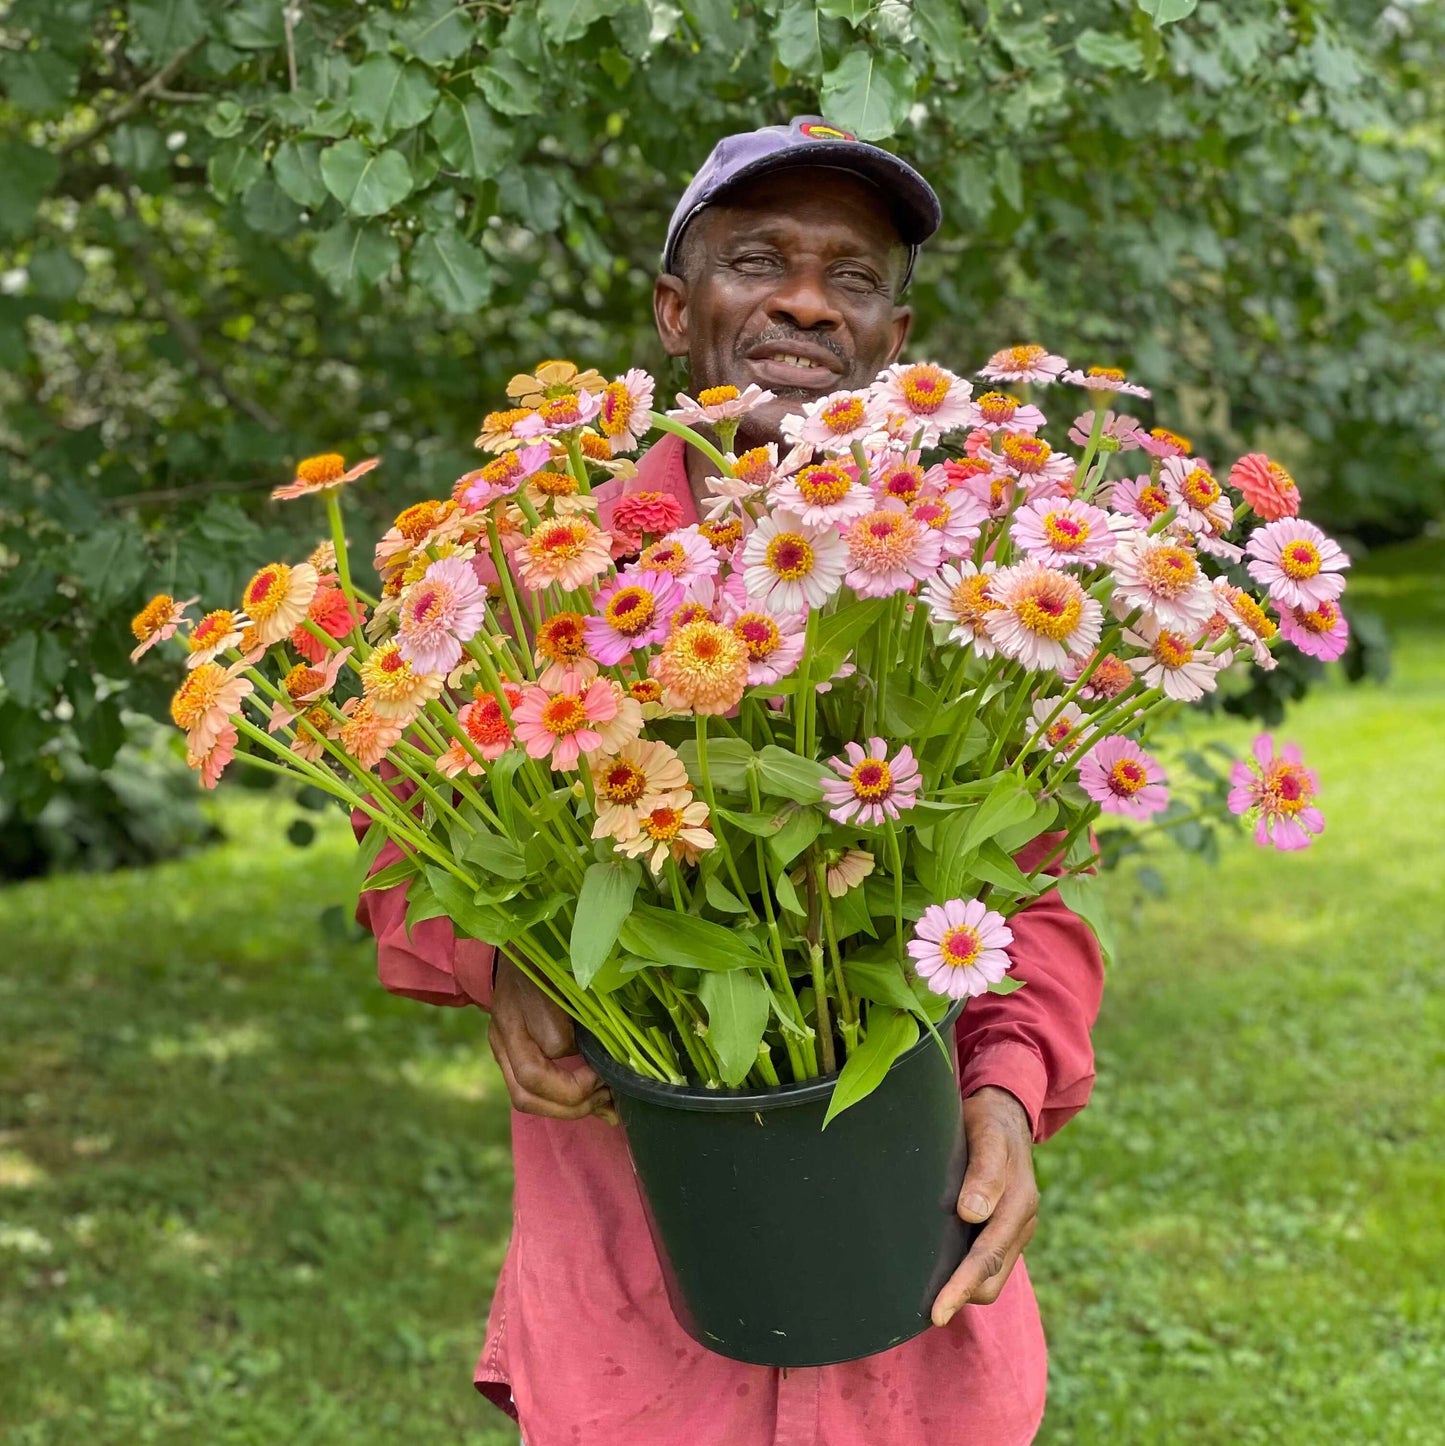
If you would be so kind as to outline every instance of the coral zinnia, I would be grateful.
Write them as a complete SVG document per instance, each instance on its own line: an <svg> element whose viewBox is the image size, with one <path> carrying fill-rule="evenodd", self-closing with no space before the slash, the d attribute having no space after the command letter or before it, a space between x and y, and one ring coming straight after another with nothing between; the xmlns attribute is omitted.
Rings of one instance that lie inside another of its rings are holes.
<svg viewBox="0 0 1445 1446"><path fill-rule="evenodd" d="M252 681L239 675L240 664L228 670L213 662L203 664L188 672L172 699L170 709L173 722L186 732L189 750L200 754L210 749L241 707L243 700L254 691Z"/></svg>
<svg viewBox="0 0 1445 1446"><path fill-rule="evenodd" d="M342 454L328 453L306 458L297 465L295 477L291 482L275 488L271 495L273 499L287 500L311 494L336 490L368 473L380 464L381 457L366 459L347 470Z"/></svg>
<svg viewBox="0 0 1445 1446"><path fill-rule="evenodd" d="M1063 357L1051 354L1039 344L1025 344L1002 349L994 354L978 374L991 381L1021 383L1031 382L1048 383L1056 380L1068 365Z"/></svg>
<svg viewBox="0 0 1445 1446"><path fill-rule="evenodd" d="M609 537L585 517L574 514L544 521L523 541L516 553L517 575L527 589L539 590L554 582L567 591L589 585L611 564Z"/></svg>
<svg viewBox="0 0 1445 1446"><path fill-rule="evenodd" d="M364 621L364 613L360 604L351 605L340 588L324 586L318 588L307 608L307 618L329 636L339 641ZM319 664L329 651L325 643L302 623L292 630L289 640L295 651L312 664Z"/></svg>
<svg viewBox="0 0 1445 1446"><path fill-rule="evenodd" d="M1229 481L1241 494L1248 505L1266 522L1298 516L1300 503L1299 489L1291 474L1281 465L1262 453L1253 453L1240 458L1230 470Z"/></svg>
<svg viewBox="0 0 1445 1446"><path fill-rule="evenodd" d="M925 910L907 947L917 974L926 981L931 991L956 999L978 996L1003 978L1012 963L1006 950L1015 937L1001 914L988 909L982 901L953 899Z"/></svg>
<svg viewBox="0 0 1445 1446"><path fill-rule="evenodd" d="M850 525L844 535L849 561L846 582L859 597L886 597L904 591L911 591L917 582L932 575L940 563L942 551L942 536L915 520L901 503L890 503L859 518Z"/></svg>

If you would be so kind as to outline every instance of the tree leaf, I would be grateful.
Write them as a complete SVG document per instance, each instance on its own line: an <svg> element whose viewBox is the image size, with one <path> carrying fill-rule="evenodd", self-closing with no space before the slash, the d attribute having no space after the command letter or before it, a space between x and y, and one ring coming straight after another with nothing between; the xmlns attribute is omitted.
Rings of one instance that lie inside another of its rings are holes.
<svg viewBox="0 0 1445 1446"><path fill-rule="evenodd" d="M290 0L242 0L227 11L222 21L222 31L228 44L239 49L261 50L279 46L285 43L285 25L282 8Z"/></svg>
<svg viewBox="0 0 1445 1446"><path fill-rule="evenodd" d="M642 878L642 869L635 860L615 859L592 864L587 870L578 896L570 940L570 954L573 972L579 985L587 988L612 951L622 924L632 911L635 895Z"/></svg>
<svg viewBox="0 0 1445 1446"><path fill-rule="evenodd" d="M467 11L459 6L456 0L419 0L396 26L396 38L419 60L435 66L454 60L466 52L476 34L476 24Z"/></svg>
<svg viewBox="0 0 1445 1446"><path fill-rule="evenodd" d="M259 151L242 139L236 138L224 142L213 152L207 164L207 178L214 193L219 200L226 201L245 192L263 173L264 163Z"/></svg>
<svg viewBox="0 0 1445 1446"><path fill-rule="evenodd" d="M208 23L200 0L131 0L129 11L130 22L141 41L155 59L163 60L207 35Z"/></svg>
<svg viewBox="0 0 1445 1446"><path fill-rule="evenodd" d="M1197 7L1198 0L1136 0L1139 9L1158 27L1179 21L1191 15Z"/></svg>
<svg viewBox="0 0 1445 1446"><path fill-rule="evenodd" d="M75 717L72 724L84 760L89 766L101 770L111 767L126 738L126 731L117 699L112 696L101 700L87 715Z"/></svg>
<svg viewBox="0 0 1445 1446"><path fill-rule="evenodd" d="M630 952L662 963L706 970L761 969L767 967L764 958L745 943L743 937L726 927L701 918L646 904L638 904L619 930L619 942Z"/></svg>
<svg viewBox="0 0 1445 1446"><path fill-rule="evenodd" d="M823 78L822 101L824 112L832 122L852 132L865 141L882 140L894 135L906 118L913 99L914 87L913 73L906 56L899 54L881 55L861 47L852 51Z"/></svg>
<svg viewBox="0 0 1445 1446"><path fill-rule="evenodd" d="M276 183L285 194L300 205L313 209L323 205L328 193L321 174L320 163L321 145L315 141L288 141L279 146L272 159L272 167Z"/></svg>
<svg viewBox="0 0 1445 1446"><path fill-rule="evenodd" d="M101 609L115 604L131 593L141 583L146 571L148 556L143 536L134 526L119 524L112 524L86 538L74 551L72 569L83 589Z"/></svg>
<svg viewBox="0 0 1445 1446"><path fill-rule="evenodd" d="M880 1085L896 1060L919 1041L919 1025L913 1014L874 1003L868 1011L866 1038L847 1060L840 1073L824 1121L824 1129L840 1113L864 1098Z"/></svg>
<svg viewBox="0 0 1445 1446"><path fill-rule="evenodd" d="M977 48L977 42L966 26L963 7L958 0L914 0L913 10L916 32L932 57L936 71L947 79L959 73L963 61L972 57Z"/></svg>
<svg viewBox="0 0 1445 1446"><path fill-rule="evenodd" d="M1116 958L1116 944L1112 925L1108 913L1098 875L1072 875L1059 879L1054 885L1065 905L1086 922L1096 937L1105 963L1112 966Z"/></svg>
<svg viewBox="0 0 1445 1446"><path fill-rule="evenodd" d="M537 113L541 107L542 88L540 80L532 74L513 56L505 52L493 52L478 75L478 82L484 96L493 109L510 116L525 116Z"/></svg>
<svg viewBox="0 0 1445 1446"><path fill-rule="evenodd" d="M705 974L699 984L698 996L708 1013L708 1040L718 1058L725 1084L733 1087L742 1083L757 1061L770 1010L767 991L758 977L751 972L739 971Z"/></svg>
<svg viewBox="0 0 1445 1446"><path fill-rule="evenodd" d="M64 648L55 634L30 631L15 636L0 654L0 681L11 699L23 709L36 709L48 700L65 673L67 661Z"/></svg>
<svg viewBox="0 0 1445 1446"><path fill-rule="evenodd" d="M320 157L321 174L326 187L354 216L367 217L381 215L405 199L412 187L412 175L405 159L398 151L387 149L372 154L356 139L347 139L327 148Z"/></svg>
<svg viewBox="0 0 1445 1446"><path fill-rule="evenodd" d="M398 132L419 124L431 114L438 102L439 94L436 81L426 67L416 62L401 62L391 55L379 54L370 57L351 71L348 86L348 104L353 116L381 140L386 140Z"/></svg>
<svg viewBox="0 0 1445 1446"><path fill-rule="evenodd" d="M597 20L616 13L626 0L539 0L538 9L542 31L553 44L561 46L580 40Z"/></svg>
<svg viewBox="0 0 1445 1446"><path fill-rule="evenodd" d="M792 72L811 77L821 74L825 61L825 37L834 38L838 34L837 26L828 23L822 10L811 0L785 0L773 30L773 40L779 60Z"/></svg>
<svg viewBox="0 0 1445 1446"><path fill-rule="evenodd" d="M321 235L312 255L313 266L339 294L371 285L395 265L400 254L395 238L379 227L362 225L344 219Z"/></svg>
<svg viewBox="0 0 1445 1446"><path fill-rule="evenodd" d="M816 0L817 8L822 14L843 19L855 28L859 26L873 8L873 0Z"/></svg>
<svg viewBox="0 0 1445 1446"><path fill-rule="evenodd" d="M1143 49L1138 41L1121 35L1107 34L1091 29L1086 29L1075 40L1075 49L1080 58L1088 63L1108 69L1118 68L1133 71L1140 71L1143 67Z"/></svg>
<svg viewBox="0 0 1445 1446"><path fill-rule="evenodd" d="M491 272L486 256L479 248L470 244L455 229L427 233L417 242L409 262L409 276L450 313L464 315L474 313L487 298L491 288Z"/></svg>
<svg viewBox="0 0 1445 1446"><path fill-rule="evenodd" d="M486 179L496 176L506 164L512 149L509 132L478 94L470 94L464 99L447 92L432 116L429 128L446 164L470 179Z"/></svg>
<svg viewBox="0 0 1445 1446"><path fill-rule="evenodd" d="M263 175L246 192L242 209L245 222L252 229L264 235L283 237L294 233L299 228L300 212L295 202L285 194L272 177Z"/></svg>

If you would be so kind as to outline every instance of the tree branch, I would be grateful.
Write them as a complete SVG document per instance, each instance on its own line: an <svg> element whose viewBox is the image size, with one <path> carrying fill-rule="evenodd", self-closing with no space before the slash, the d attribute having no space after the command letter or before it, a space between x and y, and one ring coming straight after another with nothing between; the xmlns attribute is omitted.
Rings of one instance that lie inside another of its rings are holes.
<svg viewBox="0 0 1445 1446"><path fill-rule="evenodd" d="M183 68L204 42L203 38L180 50L157 72L144 82L127 98L102 116L87 130L57 145L54 149L55 155L63 157L85 147L143 109L152 97L165 90L171 81Z"/></svg>
<svg viewBox="0 0 1445 1446"><path fill-rule="evenodd" d="M98 503L99 507L108 511L132 506L165 504L187 501L204 495L228 492L246 492L276 486L275 476L260 479L240 480L216 479L173 487L146 490L103 498Z"/></svg>

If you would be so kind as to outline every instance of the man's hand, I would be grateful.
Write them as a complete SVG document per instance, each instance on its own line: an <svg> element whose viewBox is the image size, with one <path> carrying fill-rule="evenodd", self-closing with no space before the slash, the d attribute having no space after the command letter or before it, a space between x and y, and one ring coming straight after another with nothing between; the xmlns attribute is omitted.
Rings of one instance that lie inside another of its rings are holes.
<svg viewBox="0 0 1445 1446"><path fill-rule="evenodd" d="M963 1107L968 1163L957 1206L959 1217L967 1223L989 1222L976 1238L967 1256L940 1292L932 1307L933 1324L943 1327L966 1303L991 1304L998 1298L1019 1255L1034 1235L1039 1199L1032 1162L1032 1138L1027 1114L1017 1098L1001 1088L986 1086L964 1100Z"/></svg>
<svg viewBox="0 0 1445 1446"><path fill-rule="evenodd" d="M579 1119L595 1112L615 1119L610 1108L610 1094L595 1072L585 1064L574 1072L552 1062L578 1052L572 1020L511 962L504 957L498 964L493 994L489 1035L490 1046L505 1079L513 1105L517 1110L558 1119Z"/></svg>

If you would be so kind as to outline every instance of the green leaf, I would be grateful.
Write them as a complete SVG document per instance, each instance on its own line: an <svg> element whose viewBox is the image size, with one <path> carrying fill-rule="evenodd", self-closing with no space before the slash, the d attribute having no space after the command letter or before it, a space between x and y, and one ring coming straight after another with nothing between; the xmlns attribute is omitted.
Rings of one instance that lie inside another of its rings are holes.
<svg viewBox="0 0 1445 1446"><path fill-rule="evenodd" d="M1138 41L1121 35L1105 34L1092 29L1086 29L1075 40L1075 49L1081 59L1087 63L1109 69L1116 68L1139 72L1143 67L1143 49Z"/></svg>
<svg viewBox="0 0 1445 1446"><path fill-rule="evenodd" d="M245 194L242 211L245 223L260 234L281 237L293 234L299 226L300 212L295 202L285 194L270 176L262 176Z"/></svg>
<svg viewBox="0 0 1445 1446"><path fill-rule="evenodd" d="M736 811L719 806L718 812L722 819L749 834L758 837L768 837L778 831L782 826L783 820L780 814L766 814Z"/></svg>
<svg viewBox="0 0 1445 1446"><path fill-rule="evenodd" d="M705 896L708 903L720 912L741 914L748 912L748 905L741 899L714 874L710 874L705 881Z"/></svg>
<svg viewBox="0 0 1445 1446"><path fill-rule="evenodd" d="M429 128L446 164L471 179L486 179L496 176L505 165L512 149L508 130L479 96L472 94L463 99L447 92L432 116Z"/></svg>
<svg viewBox="0 0 1445 1446"><path fill-rule="evenodd" d="M325 203L328 193L322 178L320 166L321 145L315 141L287 141L279 146L272 160L272 167L276 183L285 194L298 204L313 209Z"/></svg>
<svg viewBox="0 0 1445 1446"><path fill-rule="evenodd" d="M818 10L823 14L845 20L854 27L858 27L874 7L873 0L816 0Z"/></svg>
<svg viewBox="0 0 1445 1446"><path fill-rule="evenodd" d="M0 140L0 235L18 236L28 229L39 203L59 178L61 167L59 158L45 151L17 140Z"/></svg>
<svg viewBox="0 0 1445 1446"><path fill-rule="evenodd" d="M917 35L932 56L935 68L943 78L950 78L959 73L964 59L972 57L978 44L965 25L963 7L958 0L914 0L913 11Z"/></svg>
<svg viewBox="0 0 1445 1446"><path fill-rule="evenodd" d="M781 867L786 867L816 839L828 822L823 814L813 807L793 807L784 812L782 824L768 839L768 851Z"/></svg>
<svg viewBox="0 0 1445 1446"><path fill-rule="evenodd" d="M343 220L319 237L312 258L313 265L338 294L371 285L396 264L399 254L396 240L379 227L359 225L349 220Z"/></svg>
<svg viewBox="0 0 1445 1446"><path fill-rule="evenodd" d="M409 276L450 314L473 314L486 299L491 289L491 272L486 256L479 248L469 243L455 230L427 232L417 243L409 261Z"/></svg>
<svg viewBox="0 0 1445 1446"><path fill-rule="evenodd" d="M24 709L35 709L47 702L66 671L67 660L64 647L53 633L24 632L13 638L0 654L0 682L12 700Z"/></svg>
<svg viewBox="0 0 1445 1446"><path fill-rule="evenodd" d="M824 77L822 89L823 110L832 122L852 132L865 141L882 140L894 135L906 118L913 99L913 72L904 54L880 55L865 49L855 49Z"/></svg>
<svg viewBox="0 0 1445 1446"><path fill-rule="evenodd" d="M1139 9L1158 27L1179 21L1191 15L1197 7L1198 0L1136 0Z"/></svg>
<svg viewBox="0 0 1445 1446"><path fill-rule="evenodd" d="M1071 875L1057 880L1054 885L1065 905L1087 923L1097 939L1105 965L1112 965L1116 958L1116 942L1098 875Z"/></svg>
<svg viewBox="0 0 1445 1446"><path fill-rule="evenodd" d="M999 194L1007 205L1015 212L1023 212L1022 175L1016 152L1008 148L1001 148L993 153L995 183Z"/></svg>
<svg viewBox="0 0 1445 1446"><path fill-rule="evenodd" d="M158 60L169 59L173 54L207 35L208 23L200 0L131 0L129 11L130 22L144 46Z"/></svg>
<svg viewBox="0 0 1445 1446"><path fill-rule="evenodd" d="M244 140L232 139L222 143L211 156L207 164L207 177L212 190L218 199L225 201L245 192L263 173L264 162L258 150Z"/></svg>
<svg viewBox="0 0 1445 1446"><path fill-rule="evenodd" d="M389 54L372 55L350 73L348 91L349 107L354 117L382 140L420 123L433 112L439 97L436 81L426 67L416 62L402 63Z"/></svg>
<svg viewBox="0 0 1445 1446"><path fill-rule="evenodd" d="M882 1005L873 1005L868 1011L866 1039L850 1056L841 1071L824 1120L824 1129L840 1113L864 1098L880 1085L894 1063L919 1040L919 1024L912 1014Z"/></svg>
<svg viewBox="0 0 1445 1446"><path fill-rule="evenodd" d="M425 876L436 898L460 934L500 947L505 946L525 928L518 912L510 906L505 910L476 902L472 891L440 866L428 865L425 870Z"/></svg>
<svg viewBox="0 0 1445 1446"><path fill-rule="evenodd" d="M801 918L807 918L807 908L802 901L792 880L785 872L776 876L774 880L774 890L779 903L784 910Z"/></svg>
<svg viewBox="0 0 1445 1446"><path fill-rule="evenodd" d="M288 0L240 0L239 4L227 11L221 23L226 42L238 49L260 50L284 45L286 36L283 9Z"/></svg>
<svg viewBox="0 0 1445 1446"><path fill-rule="evenodd" d="M787 800L800 803L817 803L823 800L822 779L832 775L827 766L815 760L803 758L771 743L756 754L758 772L768 791ZM711 744L708 754L711 760Z"/></svg>
<svg viewBox="0 0 1445 1446"><path fill-rule="evenodd" d="M860 933L876 939L877 934L869 908L865 888L855 887L839 898L830 900L834 929L841 940Z"/></svg>
<svg viewBox="0 0 1445 1446"><path fill-rule="evenodd" d="M1010 774L1004 776L983 801L970 815L967 828L960 843L961 852L970 852L1003 830L1027 819L1035 812L1036 799L1018 776Z"/></svg>
<svg viewBox="0 0 1445 1446"><path fill-rule="evenodd" d="M755 752L746 740L724 737L712 738L708 740L708 756L710 774L716 789L739 793L747 788L747 768ZM698 788L701 784L696 742L695 738L686 738L679 744L677 750L692 783Z"/></svg>
<svg viewBox="0 0 1445 1446"><path fill-rule="evenodd" d="M824 67L825 35L836 35L836 26L828 25L821 9L811 0L785 0L773 31L773 39L779 60L792 72L811 77L819 75Z"/></svg>
<svg viewBox="0 0 1445 1446"><path fill-rule="evenodd" d="M891 941L886 945L861 951L844 960L844 977L851 993L875 1003L906 1011L915 1010L916 1002L912 989L894 954L894 945Z"/></svg>
<svg viewBox="0 0 1445 1446"><path fill-rule="evenodd" d="M516 58L504 52L494 52L479 73L478 82L485 98L493 109L510 116L525 116L535 114L541 109L542 89L540 80L524 68Z"/></svg>
<svg viewBox="0 0 1445 1446"><path fill-rule="evenodd" d="M486 833L476 833L467 842L462 852L462 861L476 864L487 873L514 880L525 879L529 872L521 849L512 839Z"/></svg>
<svg viewBox="0 0 1445 1446"><path fill-rule="evenodd" d="M502 209L520 220L530 229L540 234L555 231L560 224L562 213L562 193L556 179L545 170L533 164L511 166L499 176L498 191Z"/></svg>
<svg viewBox="0 0 1445 1446"><path fill-rule="evenodd" d="M993 839L984 843L970 863L970 870L975 877L992 884L997 888L1019 896L1029 896L1039 892L1044 885L1031 885L1010 854Z"/></svg>
<svg viewBox="0 0 1445 1446"><path fill-rule="evenodd" d="M705 974L699 985L698 996L708 1013L708 1040L717 1056L725 1085L736 1086L742 1083L758 1060L760 1047L769 1016L768 993L758 976L744 971Z"/></svg>
<svg viewBox="0 0 1445 1446"><path fill-rule="evenodd" d="M620 928L632 910L636 892L642 877L641 867L634 860L617 860L592 864L587 870L578 896L570 940L570 954L573 971L579 985L587 988L612 951Z"/></svg>
<svg viewBox="0 0 1445 1446"><path fill-rule="evenodd" d="M91 767L102 770L111 767L126 738L126 731L117 699L112 696L102 700L85 716L74 719L72 724L84 761Z"/></svg>
<svg viewBox="0 0 1445 1446"><path fill-rule="evenodd" d="M582 38L597 20L616 13L626 0L539 0L538 9L542 31L552 43L559 46L569 44Z"/></svg>
<svg viewBox="0 0 1445 1446"><path fill-rule="evenodd" d="M1011 975L1005 975L1001 980L988 983L988 992L995 994L1004 995L1010 994L1026 986L1026 981L1016 978Z"/></svg>
<svg viewBox="0 0 1445 1446"><path fill-rule="evenodd" d="M52 50L12 51L0 55L0 85L10 102L20 111L35 115L53 114L65 108L74 92L77 75L76 68Z"/></svg>
<svg viewBox="0 0 1445 1446"><path fill-rule="evenodd" d="M1033 813L1027 818L1000 830L995 837L995 841L1007 853L1011 855L1018 852L1023 846L1051 827L1058 812L1057 802L1051 798L1037 800Z"/></svg>
<svg viewBox="0 0 1445 1446"><path fill-rule="evenodd" d="M366 880L366 891L382 891L406 883L420 874L421 866L413 856L404 855L391 864L369 875Z"/></svg>
<svg viewBox="0 0 1445 1446"><path fill-rule="evenodd" d="M817 680L831 677L866 631L882 614L887 606L887 598L857 599L822 619L817 632L817 653L814 663L813 675Z"/></svg>
<svg viewBox="0 0 1445 1446"><path fill-rule="evenodd" d="M321 174L326 187L354 216L371 217L385 213L405 199L412 187L412 175L405 159L398 151L387 148L372 154L358 140L348 139L327 148L320 157Z"/></svg>
<svg viewBox="0 0 1445 1446"><path fill-rule="evenodd" d="M724 926L693 916L640 903L621 927L618 938L623 947L634 954L663 963L704 970L759 969L766 967L766 960L744 942L744 937Z"/></svg>
<svg viewBox="0 0 1445 1446"><path fill-rule="evenodd" d="M453 0L419 0L396 26L396 38L418 59L430 65L437 66L456 59L468 50L476 33L476 25L470 15Z"/></svg>
<svg viewBox="0 0 1445 1446"><path fill-rule="evenodd" d="M87 537L75 550L73 570L83 590L102 608L115 604L130 594L146 575L148 557L144 539L138 529L128 524L113 524Z"/></svg>
<svg viewBox="0 0 1445 1446"><path fill-rule="evenodd" d="M51 301L66 301L76 296L85 280L86 273L83 264L68 251L58 246L41 244L33 253L27 265L32 292L39 298Z"/></svg>

